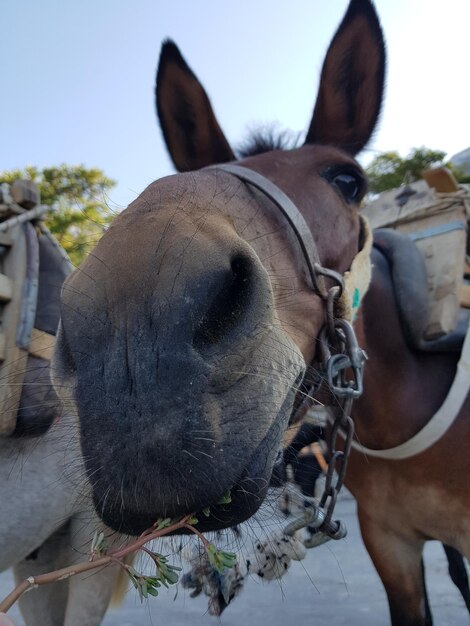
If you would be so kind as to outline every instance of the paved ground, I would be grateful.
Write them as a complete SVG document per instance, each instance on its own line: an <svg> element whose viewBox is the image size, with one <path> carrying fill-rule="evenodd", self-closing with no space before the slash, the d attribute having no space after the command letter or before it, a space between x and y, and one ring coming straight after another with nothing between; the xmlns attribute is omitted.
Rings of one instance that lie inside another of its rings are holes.
<svg viewBox="0 0 470 626"><path fill-rule="evenodd" d="M242 593L219 619L208 615L205 598L191 599L186 590L180 588L175 600L175 588L141 605L133 590L128 593L124 604L119 610L110 610L105 618L103 626L227 626L263 626L264 622L272 626L285 626L305 624L309 626L387 626L389 622L385 595L360 538L355 515L355 505L351 496L345 495L338 504L338 517L345 520L349 533L347 539L310 550L306 559L299 563L294 563L290 571L281 582L264 583L251 578ZM441 545L435 542L428 544L425 555L428 584L435 626L469 626L470 620L459 594L448 578L446 562ZM11 587L11 575L7 573L0 576L0 595L4 597ZM12 610L11 616L17 619L18 626L24 626L17 610ZM263 520L260 525L267 527L269 521ZM259 533L256 527L252 532Z"/></svg>

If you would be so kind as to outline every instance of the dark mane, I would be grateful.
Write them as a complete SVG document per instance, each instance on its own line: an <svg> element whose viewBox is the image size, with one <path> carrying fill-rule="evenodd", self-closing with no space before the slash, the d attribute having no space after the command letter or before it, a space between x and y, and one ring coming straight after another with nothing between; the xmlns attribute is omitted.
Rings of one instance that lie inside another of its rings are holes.
<svg viewBox="0 0 470 626"><path fill-rule="evenodd" d="M287 150L292 149L298 146L300 138L300 134L286 129L278 129L274 124L253 129L241 145L236 150L238 158L242 158L259 154L275 150Z"/></svg>

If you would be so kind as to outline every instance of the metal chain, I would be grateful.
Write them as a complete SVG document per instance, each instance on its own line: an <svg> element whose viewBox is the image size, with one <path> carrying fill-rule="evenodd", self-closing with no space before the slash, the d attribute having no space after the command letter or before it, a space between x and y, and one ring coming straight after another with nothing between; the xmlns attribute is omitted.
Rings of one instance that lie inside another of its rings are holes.
<svg viewBox="0 0 470 626"><path fill-rule="evenodd" d="M335 305L344 288L342 276L334 272L326 274L337 283L328 290L326 298L326 318L325 323L319 335L320 352L321 358L320 367L330 390L337 402L336 414L328 440L329 459L324 490L319 504L312 498L303 498L304 510L302 515L286 527L284 532L289 535L302 528L307 527L316 531L305 543L306 547L314 547L332 539L340 539L346 536L347 530L343 522L332 519L338 496L343 484L354 433L354 423L350 416L354 399L362 394L363 365L367 357L364 351L359 347L353 328L347 320L335 318ZM340 429L343 433L340 440L344 442L342 451L335 448Z"/></svg>

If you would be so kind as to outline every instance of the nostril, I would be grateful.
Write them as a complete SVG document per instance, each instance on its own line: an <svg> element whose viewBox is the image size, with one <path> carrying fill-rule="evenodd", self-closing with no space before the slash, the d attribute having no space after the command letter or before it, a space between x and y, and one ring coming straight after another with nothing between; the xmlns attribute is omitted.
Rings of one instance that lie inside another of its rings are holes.
<svg viewBox="0 0 470 626"><path fill-rule="evenodd" d="M224 278L223 283L196 327L193 338L193 346L199 350L219 343L230 336L237 327L242 323L245 312L249 307L254 285L252 260L242 254L238 254L232 258L229 271Z"/></svg>

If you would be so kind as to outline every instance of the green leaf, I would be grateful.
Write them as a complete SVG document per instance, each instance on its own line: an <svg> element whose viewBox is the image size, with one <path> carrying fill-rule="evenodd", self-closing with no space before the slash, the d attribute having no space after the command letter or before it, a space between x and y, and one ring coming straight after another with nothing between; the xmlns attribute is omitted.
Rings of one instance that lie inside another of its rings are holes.
<svg viewBox="0 0 470 626"><path fill-rule="evenodd" d="M211 543L206 546L206 550L210 564L221 574L225 569L233 567L237 563L237 558L235 554L230 552L226 552L222 550L217 550L216 546Z"/></svg>
<svg viewBox="0 0 470 626"><path fill-rule="evenodd" d="M175 571L168 570L165 574L165 578L170 584L174 584L178 582L179 576Z"/></svg>
<svg viewBox="0 0 470 626"><path fill-rule="evenodd" d="M157 521L154 525L156 531L157 531L161 530L170 526L172 522L172 518L166 518L158 520Z"/></svg>
<svg viewBox="0 0 470 626"><path fill-rule="evenodd" d="M107 549L104 533L102 532L95 531L92 541L91 546L91 555L100 555L105 554Z"/></svg>
<svg viewBox="0 0 470 626"><path fill-rule="evenodd" d="M231 503L232 499L231 498L231 494L230 490L227 490L220 500L219 499L218 504L227 504Z"/></svg>
<svg viewBox="0 0 470 626"><path fill-rule="evenodd" d="M227 552L221 552L220 555L221 562L227 567L229 568L233 567L236 563L237 562L237 558L236 554Z"/></svg>

